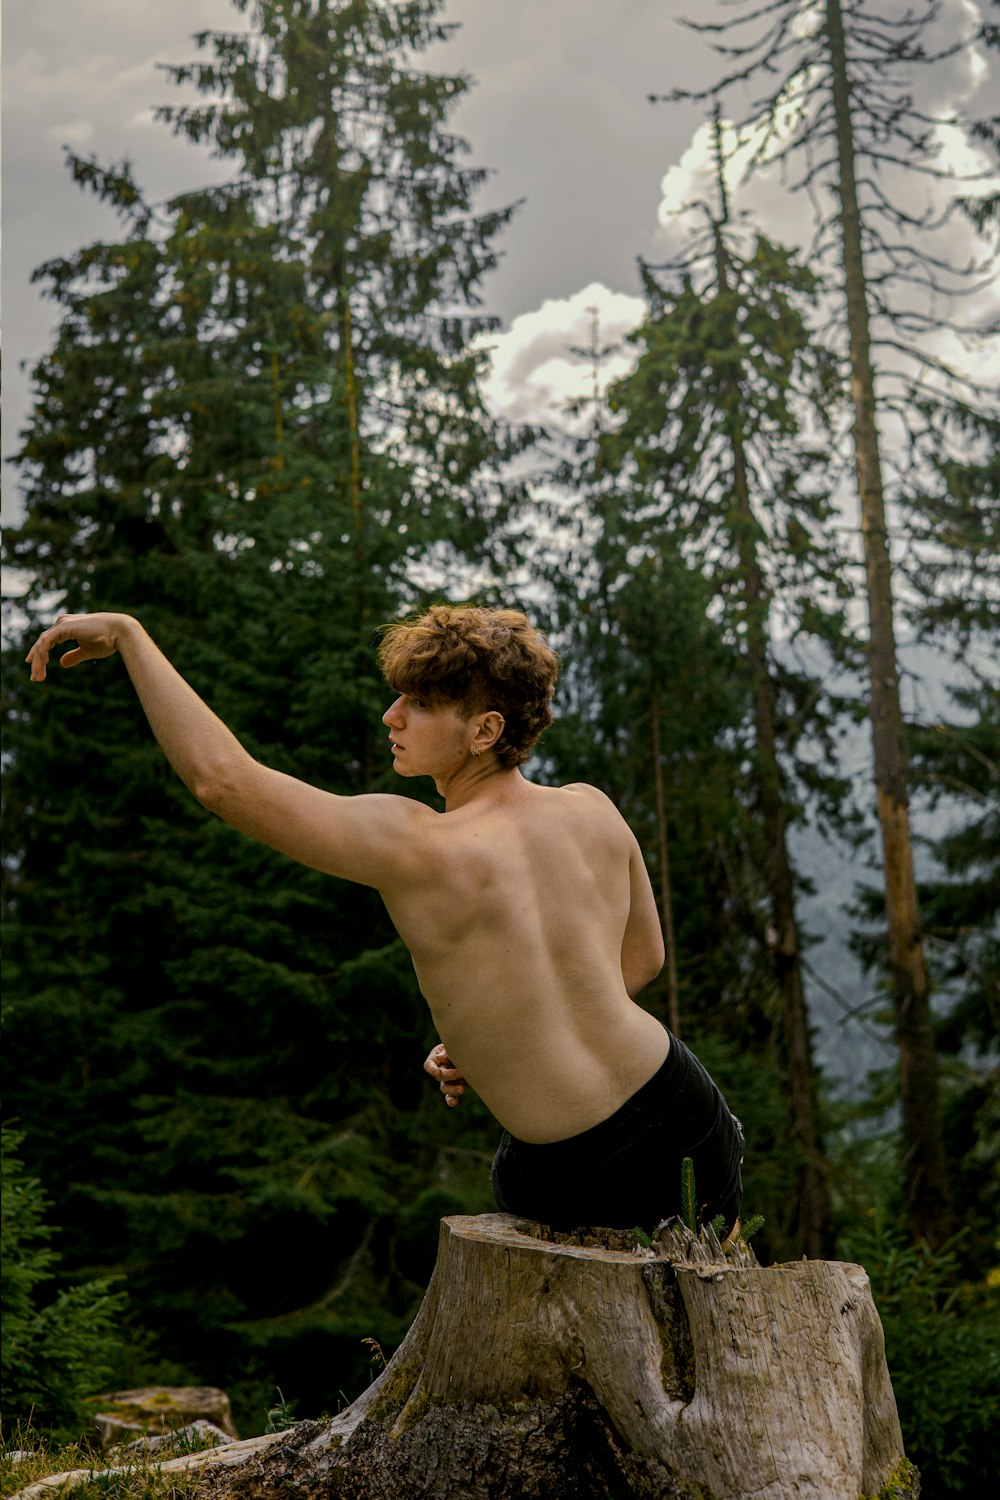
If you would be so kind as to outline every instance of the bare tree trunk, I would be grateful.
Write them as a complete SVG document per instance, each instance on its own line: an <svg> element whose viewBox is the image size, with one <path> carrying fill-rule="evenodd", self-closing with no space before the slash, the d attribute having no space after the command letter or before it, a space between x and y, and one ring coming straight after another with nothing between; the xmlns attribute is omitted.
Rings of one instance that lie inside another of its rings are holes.
<svg viewBox="0 0 1000 1500"><path fill-rule="evenodd" d="M853 430L866 568L870 635L869 644L870 704L878 817L881 829L890 964L899 1058L903 1145L903 1172L913 1236L938 1246L951 1229L950 1198L940 1119L937 1057L934 1039L909 823L907 762L900 702L891 587L891 571L876 420L876 402L870 350L869 310L855 172L855 154L841 0L827 0L826 33L831 70L839 167L838 178L851 365L851 392L855 415Z"/></svg>
<svg viewBox="0 0 1000 1500"><path fill-rule="evenodd" d="M813 1065L795 904L794 881L789 854L782 779L777 750L775 691L767 654L768 601L756 547L757 524L751 507L746 457L739 421L738 379L733 375L731 445L734 525L745 606L747 653L754 724L755 761L754 784L767 850L765 875L773 924L770 947L782 1004L782 1031L794 1132L804 1158L799 1184L799 1234L804 1253L816 1259L833 1254L834 1233L825 1157L816 1112ZM720 290L728 290L729 267L720 229L716 227L716 265Z"/></svg>
<svg viewBox="0 0 1000 1500"><path fill-rule="evenodd" d="M272 392L275 449L274 468L283 471L285 464L283 438L283 421L282 400L280 384L280 362L278 350L274 347L271 358Z"/></svg>
<svg viewBox="0 0 1000 1500"><path fill-rule="evenodd" d="M366 555L357 388L354 359L352 321L349 294L346 289L341 292L343 304L343 338L349 443L349 474L348 479L354 539L356 578L356 611L359 667L370 652L367 627L368 609L366 586ZM374 775L372 730L367 722L361 726L360 783L364 789L371 784Z"/></svg>
<svg viewBox="0 0 1000 1500"><path fill-rule="evenodd" d="M665 950L668 981L668 1024L674 1036L681 1037L681 1025L676 940L673 918L673 908L661 750L660 719L660 693L658 684L653 687L651 703L652 745L660 875L660 904L665 943Z"/></svg>
<svg viewBox="0 0 1000 1500"><path fill-rule="evenodd" d="M363 582L365 564L364 521L361 489L359 424L353 346L352 322L349 297L345 290L343 296L343 338L345 361L346 394L350 450L349 487L354 534L355 556L358 572L358 618L359 632L364 629L365 609Z"/></svg>
<svg viewBox="0 0 1000 1500"><path fill-rule="evenodd" d="M773 926L770 938L772 959L782 1001L782 1033L794 1132L804 1157L800 1180L799 1228L803 1252L810 1257L821 1258L833 1252L834 1235L826 1163L816 1113L813 1067L794 894L794 884L787 842L787 830L776 744L774 689L769 673L763 632L759 624L748 628L748 650L755 731L755 790L766 841L766 875ZM749 612L754 612L759 600L760 578L755 558L745 558ZM736 471L746 477L741 462Z"/></svg>

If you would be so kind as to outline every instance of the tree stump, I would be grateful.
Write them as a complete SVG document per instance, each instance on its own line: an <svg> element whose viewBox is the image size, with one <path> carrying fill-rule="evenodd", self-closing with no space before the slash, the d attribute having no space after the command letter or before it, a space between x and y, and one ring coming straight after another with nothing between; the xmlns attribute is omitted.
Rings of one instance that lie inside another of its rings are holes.
<svg viewBox="0 0 1000 1500"><path fill-rule="evenodd" d="M682 1230L662 1231L652 1250L637 1249L628 1233L597 1231L588 1240L546 1237L540 1226L504 1214L443 1219L436 1268L417 1318L395 1356L366 1393L335 1419L304 1424L234 1470L204 1475L215 1500L286 1500L289 1494L356 1500L404 1500L417 1496L503 1500L788 1500L858 1500L858 1496L917 1496L920 1480L906 1461L885 1359L882 1331L864 1270L849 1264L805 1261L761 1268L746 1247L725 1255L710 1233L699 1240Z"/></svg>
<svg viewBox="0 0 1000 1500"><path fill-rule="evenodd" d="M216 1387L149 1386L92 1398L95 1425L102 1444L110 1446L135 1438L165 1436L201 1419L213 1424L224 1439L237 1439L228 1394Z"/></svg>

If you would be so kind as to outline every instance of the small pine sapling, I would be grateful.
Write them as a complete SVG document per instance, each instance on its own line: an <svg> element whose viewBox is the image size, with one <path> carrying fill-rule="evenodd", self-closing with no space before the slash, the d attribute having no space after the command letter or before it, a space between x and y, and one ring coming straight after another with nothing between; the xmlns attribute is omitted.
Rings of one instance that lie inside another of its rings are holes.
<svg viewBox="0 0 1000 1500"><path fill-rule="evenodd" d="M681 1166L681 1195L682 1221L692 1234L697 1233L697 1204L693 1160L689 1157L684 1157Z"/></svg>

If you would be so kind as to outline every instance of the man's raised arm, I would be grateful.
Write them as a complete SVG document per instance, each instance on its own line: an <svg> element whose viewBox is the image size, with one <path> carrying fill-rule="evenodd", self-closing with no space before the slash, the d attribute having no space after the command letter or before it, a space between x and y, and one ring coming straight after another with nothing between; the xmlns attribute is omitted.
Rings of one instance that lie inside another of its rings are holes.
<svg viewBox="0 0 1000 1500"><path fill-rule="evenodd" d="M51 651L61 642L77 643L59 662L67 668L120 653L157 740L176 772L200 803L239 830L312 867L352 881L383 888L406 876L418 850L409 836L423 820L435 817L430 809L402 797L379 795L339 797L261 765L175 670L135 618L121 614L63 615L37 639L28 654L32 682L44 682Z"/></svg>

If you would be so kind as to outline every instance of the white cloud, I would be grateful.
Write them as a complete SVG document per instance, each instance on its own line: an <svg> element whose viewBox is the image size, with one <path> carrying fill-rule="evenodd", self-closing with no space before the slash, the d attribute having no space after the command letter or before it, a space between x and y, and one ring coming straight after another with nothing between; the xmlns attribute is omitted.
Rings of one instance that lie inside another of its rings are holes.
<svg viewBox="0 0 1000 1500"><path fill-rule="evenodd" d="M492 352L492 368L485 392L492 408L511 421L544 424L565 416L565 403L591 392L594 362L590 354L596 312L598 343L603 353L598 364L601 389L631 368L635 357L631 347L624 344L625 336L640 323L644 310L643 300L594 282L564 298L547 298L538 309L516 316L508 329L485 340Z"/></svg>
<svg viewBox="0 0 1000 1500"><path fill-rule="evenodd" d="M990 69L986 48L980 40L974 45L969 47L959 54L960 65L964 65L971 93L975 90L987 79ZM985 18L985 8L973 0L959 0L958 10L963 13L963 19L961 23L962 33L966 35L980 34Z"/></svg>
<svg viewBox="0 0 1000 1500"><path fill-rule="evenodd" d="M791 29L793 35L800 39L812 36L822 27L825 19L825 6L822 0L812 0L812 3L803 5L793 21Z"/></svg>
<svg viewBox="0 0 1000 1500"><path fill-rule="evenodd" d="M813 208L805 192L788 192L787 170L781 166L761 166L750 178L747 173L754 158L763 151L768 160L793 130L797 112L791 107L777 116L777 139L765 147L764 125L737 133L730 120L721 121L724 174L730 214L734 220L745 214L754 227L766 228L771 237L783 243L805 249L814 235ZM666 172L661 182L661 197L657 212L660 244L667 254L677 254L695 228L704 224L706 210L716 218L722 213L716 161L715 125L705 122L696 131L678 163Z"/></svg>

